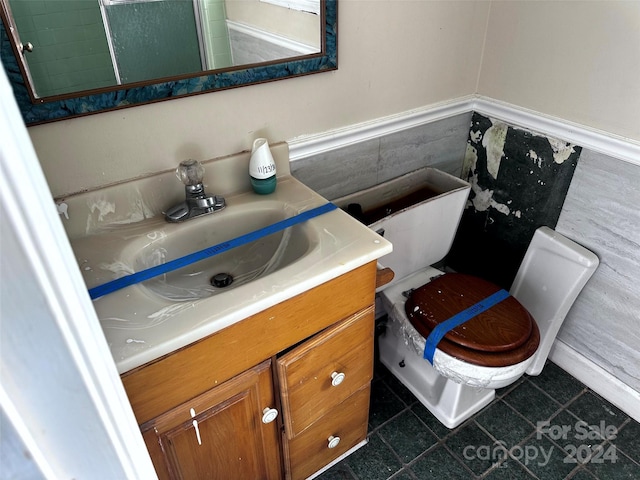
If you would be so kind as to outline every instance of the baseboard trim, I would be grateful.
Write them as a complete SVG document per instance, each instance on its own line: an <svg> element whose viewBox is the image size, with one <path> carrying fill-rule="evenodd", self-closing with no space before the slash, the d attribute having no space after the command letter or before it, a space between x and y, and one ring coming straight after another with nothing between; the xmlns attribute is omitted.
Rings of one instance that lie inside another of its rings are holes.
<svg viewBox="0 0 640 480"><path fill-rule="evenodd" d="M564 370L586 385L592 390L619 408L635 420L640 422L640 393L621 381L599 366L560 340L556 339L549 356L551 360Z"/></svg>
<svg viewBox="0 0 640 480"><path fill-rule="evenodd" d="M265 42L291 50L303 55L313 54L318 52L318 48L291 39L277 34L245 24L231 20L226 20L226 24L229 29L243 33L263 42Z"/></svg>
<svg viewBox="0 0 640 480"><path fill-rule="evenodd" d="M353 125L340 128L321 133L297 137L288 141L290 156L292 162L403 130L474 111L521 128L533 131L576 144L591 150L640 166L640 143L604 132L490 98L477 95L470 95Z"/></svg>

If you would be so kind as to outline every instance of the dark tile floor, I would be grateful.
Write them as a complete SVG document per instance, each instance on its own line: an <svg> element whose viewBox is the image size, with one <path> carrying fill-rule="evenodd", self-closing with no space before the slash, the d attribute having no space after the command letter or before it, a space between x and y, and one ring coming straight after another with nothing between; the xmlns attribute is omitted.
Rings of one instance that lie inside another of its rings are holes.
<svg viewBox="0 0 640 480"><path fill-rule="evenodd" d="M566 479L582 480L607 479L640 479L640 424L586 387L553 363L549 362L539 377L524 377L514 384L498 391L493 403L455 429L450 430L440 424L416 398L380 364L376 364L370 409L368 444L320 476L321 480L447 479L538 479L543 480Z"/></svg>

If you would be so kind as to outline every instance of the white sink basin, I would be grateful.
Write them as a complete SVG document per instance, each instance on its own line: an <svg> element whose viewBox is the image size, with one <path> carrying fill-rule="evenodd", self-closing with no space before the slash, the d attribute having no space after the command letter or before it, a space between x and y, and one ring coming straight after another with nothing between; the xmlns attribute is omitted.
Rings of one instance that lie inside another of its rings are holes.
<svg viewBox="0 0 640 480"><path fill-rule="evenodd" d="M378 258L392 251L390 243L340 210L336 209L296 224L285 229L181 268L111 292L95 299L93 303L118 370L122 373L156 359ZM247 176L248 154L226 157L205 166L211 177L205 181L208 191L225 196L227 206L224 210L180 223L167 223L160 212L182 197L175 176L170 172L93 192L87 192L65 200L69 213L66 226L74 252L89 290L160 264L225 242L327 204L326 200L288 174L288 151L281 147L277 190L270 195L257 195L251 191ZM210 285L211 277L219 273L228 273L235 279L231 285L221 288Z"/></svg>
<svg viewBox="0 0 640 480"><path fill-rule="evenodd" d="M265 275L269 275L293 263L309 252L318 242L318 235L303 224L298 224L214 255L181 268L163 274L142 283L142 287L164 299L180 302L193 301L225 292ZM141 247L137 241L122 253L136 272L160 265L219 244L225 247L241 236L272 225L296 214L283 202L265 201L257 205L247 204L230 207L222 211L191 220L177 226L166 224L165 228L148 233ZM218 282L212 283L212 279L217 276Z"/></svg>

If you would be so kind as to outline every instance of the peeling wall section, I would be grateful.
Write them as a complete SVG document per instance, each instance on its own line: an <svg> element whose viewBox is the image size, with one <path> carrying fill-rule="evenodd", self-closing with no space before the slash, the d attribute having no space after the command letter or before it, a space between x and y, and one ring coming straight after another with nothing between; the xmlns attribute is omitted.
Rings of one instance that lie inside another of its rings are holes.
<svg viewBox="0 0 640 480"><path fill-rule="evenodd" d="M510 287L535 230L544 225L555 228L581 152L581 147L512 126L500 121L474 113L472 117L462 175L472 187L454 244L447 260L447 265L458 271L475 274L491 280L506 288Z"/></svg>

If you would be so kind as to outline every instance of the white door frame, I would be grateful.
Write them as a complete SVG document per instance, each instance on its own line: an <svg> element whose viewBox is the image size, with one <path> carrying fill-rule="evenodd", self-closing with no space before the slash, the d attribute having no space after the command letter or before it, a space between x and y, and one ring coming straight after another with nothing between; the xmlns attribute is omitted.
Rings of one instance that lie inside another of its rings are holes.
<svg viewBox="0 0 640 480"><path fill-rule="evenodd" d="M152 479L157 478L84 283L5 73L3 67L0 71L0 255L0 403L2 418L13 424L7 436L3 431L2 446L11 443L22 446L20 458L11 458L12 466L29 464L48 479Z"/></svg>

